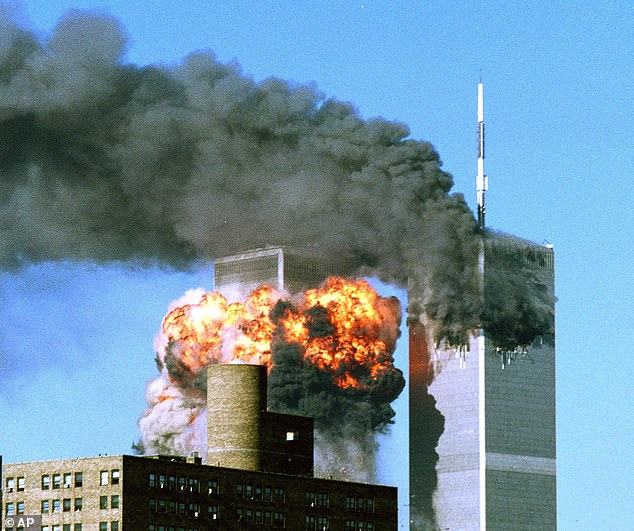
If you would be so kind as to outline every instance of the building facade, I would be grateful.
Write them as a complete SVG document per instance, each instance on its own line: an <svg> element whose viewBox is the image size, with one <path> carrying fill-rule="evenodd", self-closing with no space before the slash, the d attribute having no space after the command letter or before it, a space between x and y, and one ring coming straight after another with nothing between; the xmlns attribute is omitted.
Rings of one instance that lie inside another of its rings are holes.
<svg viewBox="0 0 634 531"><path fill-rule="evenodd" d="M411 530L436 529L458 531L556 530L556 502L555 349L554 336L545 336L543 343L515 356L499 353L485 333L472 339L467 352L433 350L433 343L422 326L410 329L410 468ZM493 239L486 244L483 254L483 272L485 284L508 269L523 268L539 279L552 295L554 291L554 255L552 248L513 238L500 241ZM554 320L554 305L550 311Z"/></svg>
<svg viewBox="0 0 634 531"><path fill-rule="evenodd" d="M269 529L366 531L397 530L397 504L395 488L290 475L257 472L203 465L198 460L172 456L114 456L9 464L4 465L4 517L19 514L41 515L43 531L195 531L249 529Z"/></svg>
<svg viewBox="0 0 634 531"><path fill-rule="evenodd" d="M23 515L36 515L42 519L42 531L198 531L252 529L264 530L283 529L314 531L396 531L398 516L397 488L313 478L313 422L310 418L267 411L266 393L267 377L266 367L242 364L208 366L208 465L198 456L102 456L89 458L7 464L2 467L2 504L0 511L5 518Z"/></svg>

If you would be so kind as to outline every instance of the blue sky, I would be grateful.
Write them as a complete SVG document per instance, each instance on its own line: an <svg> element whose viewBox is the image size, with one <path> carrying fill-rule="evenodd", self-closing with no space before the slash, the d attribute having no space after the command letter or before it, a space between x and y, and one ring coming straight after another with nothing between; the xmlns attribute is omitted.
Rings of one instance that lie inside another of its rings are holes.
<svg viewBox="0 0 634 531"><path fill-rule="evenodd" d="M503 1L442 3L421 0L338 2L188 1L155 0L151 2L36 0L11 3L24 23L45 36L68 8L100 8L118 17L131 38L126 60L136 64L175 63L195 49L210 49L222 62L236 60L256 81L272 76L315 85L326 95L352 102L364 117L381 116L408 124L413 138L432 141L455 180L455 191L463 193L472 208L475 200L476 148L476 88L480 73L485 83L488 191L487 225L539 242L552 242L556 252L557 331L558 479L559 526L561 530L631 529L634 452L632 376L634 372L632 321L634 226L631 204L634 193L634 38L634 5L630 2L527 2L517 6ZM0 273L0 347L11 354L0 370L0 451L6 462L126 452L138 435L136 420L144 407L144 384L156 374L151 343L169 302L193 286L211 287L209 266L188 274L157 269L141 270L60 263L29 267L17 273Z"/></svg>

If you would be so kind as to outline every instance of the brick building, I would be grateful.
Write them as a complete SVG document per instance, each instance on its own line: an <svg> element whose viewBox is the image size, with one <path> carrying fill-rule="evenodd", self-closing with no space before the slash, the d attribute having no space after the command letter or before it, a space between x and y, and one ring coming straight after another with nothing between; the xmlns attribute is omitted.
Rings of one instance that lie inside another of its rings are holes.
<svg viewBox="0 0 634 531"><path fill-rule="evenodd" d="M32 514L42 515L42 531L194 531L244 529L338 530L375 531L396 529L396 488L289 475L240 470L200 464L200 459L169 456L146 457L122 455L9 464L4 465L4 501L3 515Z"/></svg>
<svg viewBox="0 0 634 531"><path fill-rule="evenodd" d="M7 464L3 466L2 516L42 515L42 531L198 531L248 529L272 530L284 528L296 531L395 531L397 527L397 488L323 479L313 477L313 436L312 419L266 411L266 369L255 365L218 365L208 368L210 389L224 389L223 393L209 392L208 461L215 466L203 464L200 457L122 455Z"/></svg>

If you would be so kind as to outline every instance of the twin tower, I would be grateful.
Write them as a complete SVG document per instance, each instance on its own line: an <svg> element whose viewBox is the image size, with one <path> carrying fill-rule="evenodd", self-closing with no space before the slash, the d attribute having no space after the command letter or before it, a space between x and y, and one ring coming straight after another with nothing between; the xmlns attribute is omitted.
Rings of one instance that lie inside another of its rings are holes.
<svg viewBox="0 0 634 531"><path fill-rule="evenodd" d="M401 517L409 512L411 531L437 529L457 531L555 530L557 526L556 508L555 349L554 334L528 351L515 355L498 351L484 331L471 339L469 351L465 353L435 348L422 324L410 326L409 370L408 466L404 463L403 476L409 475L409 499L400 507ZM217 260L214 266L215 290L238 284L247 290L265 282L288 292L316 285L330 275L351 276L355 271L344 262L331 262L314 253L308 254L281 247L271 247ZM499 234L482 237L480 267L485 299L488 285L494 285L497 278L520 272L538 281L550 293L546 300L554 301L554 252L551 245L540 245L512 236ZM241 437L252 437L265 447L271 426L277 425L292 435L294 428L267 414L259 417L260 405L245 398L240 413L220 423L210 423L210 437L222 438L229 425L245 424ZM488 186L484 170L484 129L483 90L480 82L478 94L478 223L484 232L484 194ZM217 387L220 393L210 401L241 401L243 386L257 386L260 401L265 400L265 384L253 373L243 381ZM307 446L289 462L307 473L312 470L312 447ZM228 465L229 455L210 452L207 463ZM264 451L248 458L274 462L276 457ZM246 428L245 410L258 421L255 428ZM554 302L547 312L551 317L550 329L554 330ZM310 428L298 417L298 431ZM209 390L217 389L211 372Z"/></svg>

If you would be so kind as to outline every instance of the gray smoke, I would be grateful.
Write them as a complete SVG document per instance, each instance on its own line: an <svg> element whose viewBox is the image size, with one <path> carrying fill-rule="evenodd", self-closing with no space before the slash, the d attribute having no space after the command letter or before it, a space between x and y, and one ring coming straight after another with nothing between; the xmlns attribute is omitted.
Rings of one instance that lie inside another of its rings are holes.
<svg viewBox="0 0 634 531"><path fill-rule="evenodd" d="M124 261L143 265L158 262L179 268L193 267L197 258L220 256L272 243L305 248L307 242L332 256L346 255L357 262L360 271L370 270L385 280L404 284L407 278L416 278L421 285L434 285L422 302L438 326L438 336L458 343L476 323L478 300L476 276L477 239L475 222L461 195L449 193L453 183L431 144L407 139L407 126L377 118L364 121L350 104L327 98L311 87L272 78L257 82L242 74L237 63L220 64L211 53L193 53L173 67L154 66L142 67L125 63L126 36L119 23L111 18L72 10L60 22L45 42L5 18L1 21L0 64L0 263L5 269L50 260Z"/></svg>

